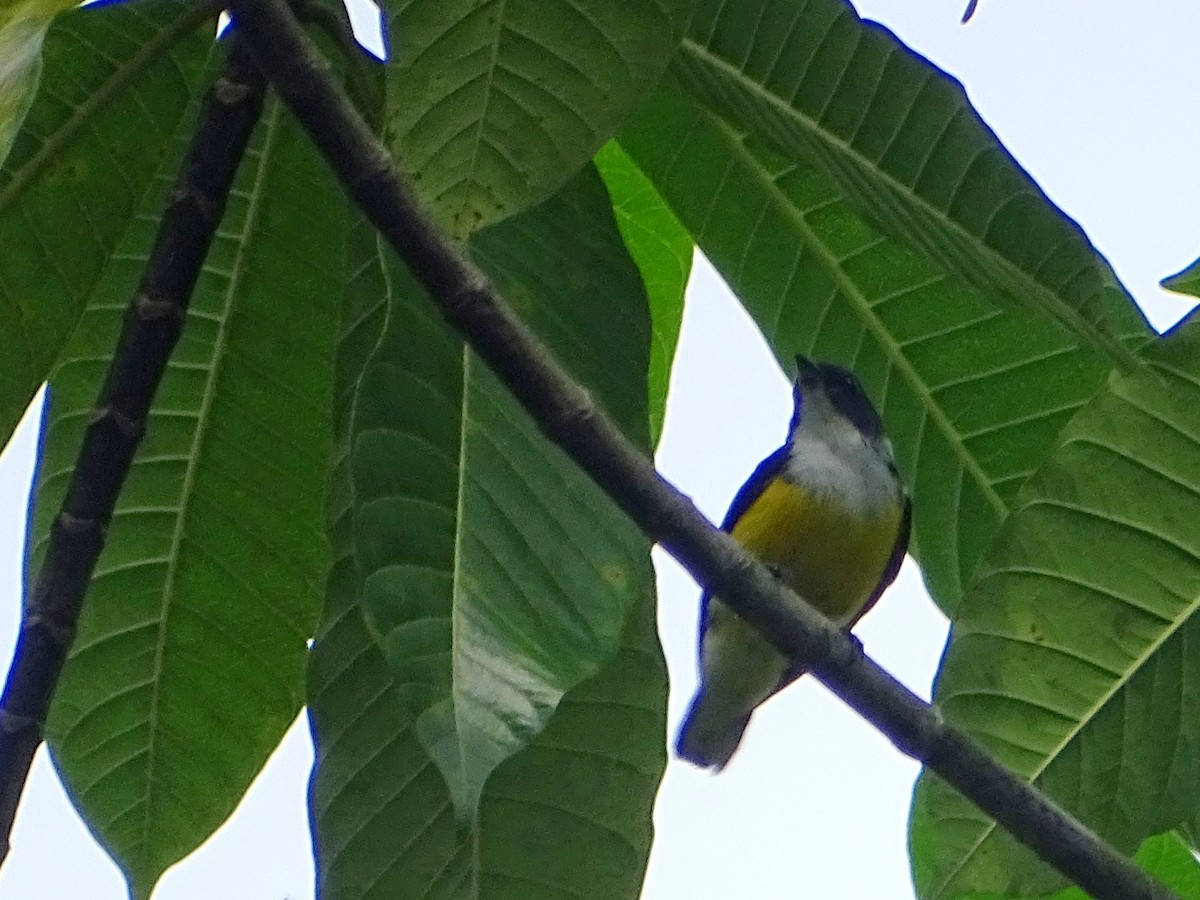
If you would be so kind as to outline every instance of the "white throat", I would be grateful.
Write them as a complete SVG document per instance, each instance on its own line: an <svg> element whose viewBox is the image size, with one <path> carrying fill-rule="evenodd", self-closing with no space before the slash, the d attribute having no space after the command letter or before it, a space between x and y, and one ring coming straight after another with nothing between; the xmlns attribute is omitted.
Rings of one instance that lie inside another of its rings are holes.
<svg viewBox="0 0 1200 900"><path fill-rule="evenodd" d="M845 507L852 514L866 518L873 517L892 509L896 504L899 487L891 467L890 447L884 439L873 445L843 417L820 409L808 410L791 437L791 450L785 469L785 478Z"/></svg>

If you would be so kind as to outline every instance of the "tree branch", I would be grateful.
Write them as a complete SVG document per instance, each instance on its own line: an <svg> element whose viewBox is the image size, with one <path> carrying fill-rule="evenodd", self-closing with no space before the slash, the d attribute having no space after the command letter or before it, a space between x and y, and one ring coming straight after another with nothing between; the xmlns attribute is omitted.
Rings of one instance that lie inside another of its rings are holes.
<svg viewBox="0 0 1200 900"><path fill-rule="evenodd" d="M293 5L300 22L310 22L325 32L341 51L345 64L344 70L346 89L356 107L375 133L379 133L384 109L383 67L358 43L345 4L340 0L334 0L336 6L330 6L321 0L304 0Z"/></svg>
<svg viewBox="0 0 1200 900"><path fill-rule="evenodd" d="M282 0L232 0L236 27L246 35L262 68L313 139L349 193L426 288L448 321L460 332L538 422L540 428L602 486L651 539L662 543L691 573L788 654L814 660L813 673L908 755L921 760L1056 868L1100 900L1164 900L1174 896L1040 792L1001 766L981 747L860 652L854 642L789 590L727 535L713 527L686 497L659 477L650 461L632 445L502 300L483 274L444 238L399 173L387 151L358 116Z"/></svg>
<svg viewBox="0 0 1200 900"><path fill-rule="evenodd" d="M113 358L85 433L61 510L52 523L45 555L24 608L18 640L0 702L0 863L7 855L13 822L32 759L42 740L46 714L75 632L83 600L113 514L114 506L145 428L149 407L181 331L192 291L222 214L234 176L262 108L266 84L240 38L230 39L227 60L205 97L193 139L159 224L158 232L135 296L127 309Z"/></svg>

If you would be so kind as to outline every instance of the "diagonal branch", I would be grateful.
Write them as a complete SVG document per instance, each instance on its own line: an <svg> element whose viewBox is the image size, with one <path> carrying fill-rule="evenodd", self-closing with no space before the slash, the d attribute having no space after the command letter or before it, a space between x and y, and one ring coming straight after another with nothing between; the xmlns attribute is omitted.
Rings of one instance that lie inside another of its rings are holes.
<svg viewBox="0 0 1200 900"><path fill-rule="evenodd" d="M420 280L444 314L504 382L544 431L602 486L651 539L661 542L688 570L787 653L818 661L812 668L818 678L885 734L902 752L921 760L1041 856L1100 900L1164 900L1174 896L1033 787L1002 767L983 749L861 653L854 643L755 562L732 538L714 528L683 495L659 477L650 462L620 432L514 314L484 277L441 233L398 172L389 155L354 110L282 0L232 0L235 23L253 46L258 62L327 159L350 195Z"/></svg>
<svg viewBox="0 0 1200 900"><path fill-rule="evenodd" d="M101 550L118 495L144 431L149 407L182 328L191 294L224 209L233 178L261 112L266 84L240 39L231 39L227 59L204 99L194 137L168 201L141 282L127 310L114 355L85 433L62 507L52 524L46 552L24 609L17 645L0 701L0 863L7 855L12 825L32 759L42 740L47 711L75 632L85 592Z"/></svg>

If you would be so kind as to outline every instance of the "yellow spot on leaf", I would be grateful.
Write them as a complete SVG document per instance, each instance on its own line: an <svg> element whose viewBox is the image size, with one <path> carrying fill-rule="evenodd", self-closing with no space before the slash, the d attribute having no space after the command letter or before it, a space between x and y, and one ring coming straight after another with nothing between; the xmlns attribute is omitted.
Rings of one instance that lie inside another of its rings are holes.
<svg viewBox="0 0 1200 900"><path fill-rule="evenodd" d="M629 581L628 571L625 567L615 563L609 563L601 567L600 573L605 583L617 590L625 590Z"/></svg>

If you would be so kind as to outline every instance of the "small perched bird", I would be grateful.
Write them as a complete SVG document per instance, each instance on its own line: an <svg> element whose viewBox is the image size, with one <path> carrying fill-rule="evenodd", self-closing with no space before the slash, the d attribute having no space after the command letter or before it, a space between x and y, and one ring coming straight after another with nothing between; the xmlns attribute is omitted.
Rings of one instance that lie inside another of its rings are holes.
<svg viewBox="0 0 1200 900"><path fill-rule="evenodd" d="M874 604L897 575L910 539L911 503L899 477L880 417L851 371L829 363L814 363L801 355L794 390L794 410L785 444L763 461L735 496L722 527L802 597L835 623L848 631ZM698 766L720 771L731 759L755 708L805 672L803 661L790 660L717 598L706 593L701 598L699 638L700 684L678 735L677 753Z"/></svg>

